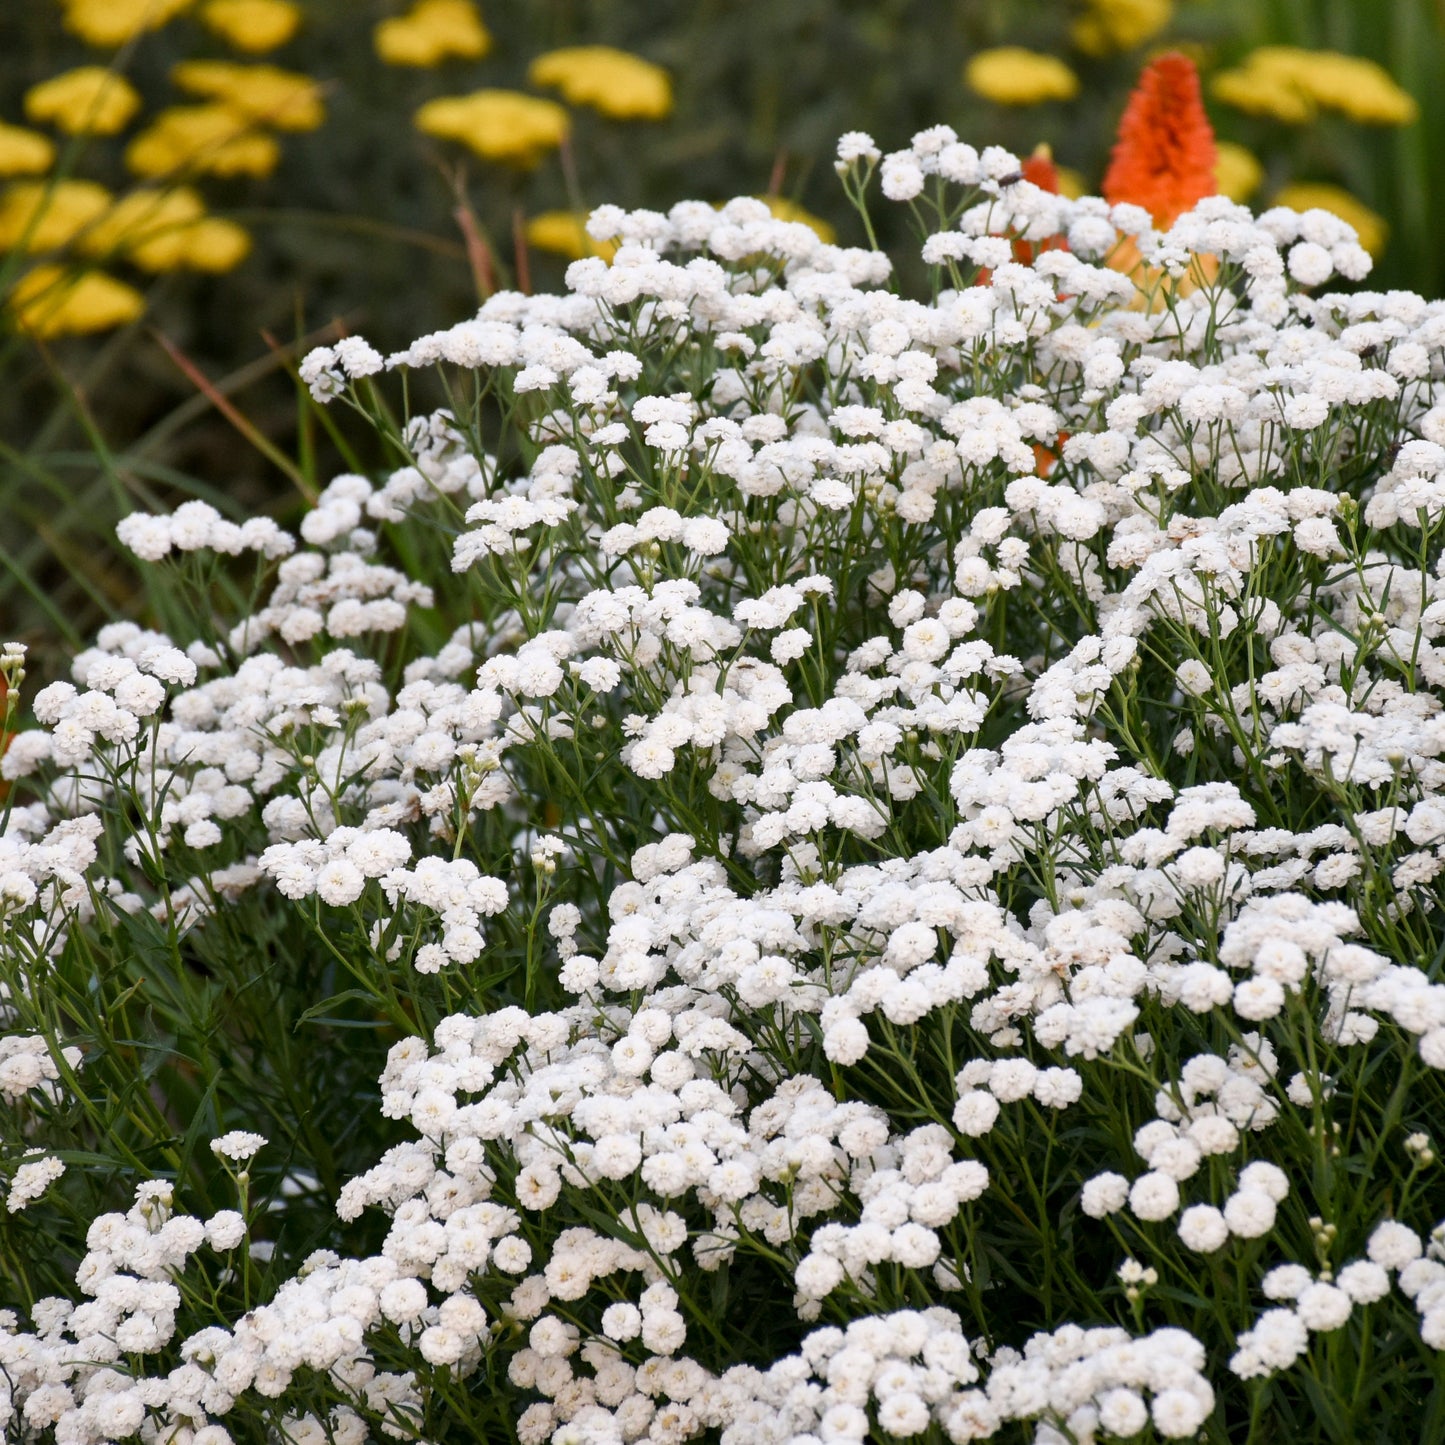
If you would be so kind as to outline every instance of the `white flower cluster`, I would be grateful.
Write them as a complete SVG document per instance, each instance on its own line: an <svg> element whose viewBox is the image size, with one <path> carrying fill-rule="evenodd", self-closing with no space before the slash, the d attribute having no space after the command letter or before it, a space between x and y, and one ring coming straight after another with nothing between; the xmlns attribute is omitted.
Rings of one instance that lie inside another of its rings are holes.
<svg viewBox="0 0 1445 1445"><path fill-rule="evenodd" d="M205 1346L199 1339L187 1343L188 1360L167 1374L135 1379L123 1357L155 1356L173 1339L181 1294L172 1278L203 1245L222 1252L233 1250L244 1238L244 1222L236 1211L221 1211L206 1222L172 1211L173 1191L167 1182L141 1184L130 1211L96 1217L85 1238L87 1252L75 1272L79 1303L53 1298L39 1301L32 1311L35 1333L18 1332L13 1314L0 1329L0 1427L8 1432L52 1428L57 1445L82 1445L131 1437L146 1425L150 1408L164 1404L175 1423L185 1422L201 1445L228 1445L231 1436L223 1428L207 1424L208 1415L229 1409L233 1396L192 1360ZM64 1170L61 1162L51 1159L21 1166L34 1174L15 1178L8 1207L16 1210L16 1191L35 1198Z"/></svg>
<svg viewBox="0 0 1445 1445"><path fill-rule="evenodd" d="M233 556L245 551L253 551L268 559L284 557L294 550L296 540L266 517L251 518L241 525L228 521L210 504L194 500L183 504L169 515L156 515L137 512L123 518L117 527L118 539L143 561L152 562L166 558L171 552L190 553L205 550Z"/></svg>
<svg viewBox="0 0 1445 1445"><path fill-rule="evenodd" d="M69 1445L133 1435L224 1445L221 1417L261 1402L295 1439L421 1438L449 1380L506 1376L524 1445L723 1439L812 1445L940 1430L960 1442L1031 1421L1038 1441L1197 1434L1223 1394L1280 1369L1396 1281L1427 1347L1445 1348L1444 1266L1392 1220L1333 1278L1283 1265L1261 1283L1280 1308L1237 1321L1238 1346L1142 1322L1166 1292L1126 1295L1137 1329L1072 1324L1111 1307L1120 1240L1139 1257L1252 1271L1330 1178L1329 1153L1380 1060L1435 1099L1445 1067L1445 985L1430 981L1445 849L1445 569L1434 530L1445 463L1445 307L1398 293L1305 294L1367 262L1342 222L1207 200L1160 236L1139 209L1049 195L1016 178L1017 159L934 128L886 159L856 134L839 151L843 169L878 163L886 196L916 202L935 179L967 191L924 252L940 284L926 303L889 288L888 260L772 219L761 201L593 217L618 253L574 264L566 297L494 295L475 317L386 359L356 337L311 354L301 370L314 395L361 406L388 369L458 367L452 409L406 423L407 463L382 480L336 477L291 540L191 509L125 526L137 555L250 547L278 563L257 609L184 648L128 624L106 629L10 745L0 773L37 791L0 837L0 909L28 974L98 907L195 927L236 900L298 911L394 1023L441 1020L390 1048L379 1109L415 1133L340 1188L340 1217L390 1216L379 1254L318 1253L266 1303L179 1342L181 1366L131 1380L119 1360L170 1343L178 1272L200 1243L236 1248L244 1220L172 1217L163 1191L96 1223L75 1309L62 1301L0 1328L11 1411ZM1006 1281L979 1266L1029 1208L1078 1238L1079 1310L1027 1338L1005 1298L1037 1312L1038 1225L1016 1226ZM736 1277L790 1303L764 1357L742 1364L706 1301ZM1 1042L0 1081L8 1103L50 1079L36 1044ZM457 990L522 951L526 978L459 1008ZM117 796L146 819L97 864ZM479 450L496 405L520 428L516 447ZM244 1171L262 1136L238 1130L212 1147ZM432 573L379 562L390 530ZM435 605L446 620L427 654L409 624ZM1131 237L1144 267L1130 276L1107 263ZM1012 241L1067 240L1021 264ZM946 1293L969 1308L905 1308Z"/></svg>
<svg viewBox="0 0 1445 1445"><path fill-rule="evenodd" d="M1092 1442L1099 1436L1127 1438L1150 1425L1165 1439L1192 1438L1213 1408L1214 1393L1203 1376L1204 1352L1184 1331L1165 1329L1134 1339L1121 1329L1068 1327L1029 1338L1022 1351L1003 1349L991 1355L985 1381L957 1317L944 1308L865 1317L842 1328L819 1329L805 1338L800 1353L776 1364L751 1389L765 1405L722 1433L723 1445L798 1445L805 1441L846 1442L871 1440L869 1407L882 1438L913 1438L938 1423L945 1438L957 1444L991 1437L1010 1421L1040 1421L1033 1438L1043 1445Z"/></svg>
<svg viewBox="0 0 1445 1445"><path fill-rule="evenodd" d="M1377 1303L1388 1295L1393 1281L1421 1314L1421 1338L1433 1349L1445 1348L1445 1266L1440 1263L1439 1229L1432 1238L1431 1256L1427 1258L1419 1234L1394 1220L1385 1220L1369 1236L1366 1258L1349 1262L1337 1271L1314 1275L1301 1264L1278 1265L1265 1275L1261 1286L1267 1298L1288 1304L1264 1312L1250 1329L1239 1336L1239 1347L1230 1363L1235 1373L1247 1378L1269 1375L1288 1368L1309 1348L1309 1335L1343 1328L1355 1308Z"/></svg>
<svg viewBox="0 0 1445 1445"><path fill-rule="evenodd" d="M58 1084L61 1078L59 1063L51 1053L46 1039L40 1034L0 1036L0 1099L12 1107L33 1090L39 1096L52 1101L58 1100L62 1095ZM84 1051L71 1045L62 1050L61 1058L68 1069L74 1071L82 1061Z"/></svg>

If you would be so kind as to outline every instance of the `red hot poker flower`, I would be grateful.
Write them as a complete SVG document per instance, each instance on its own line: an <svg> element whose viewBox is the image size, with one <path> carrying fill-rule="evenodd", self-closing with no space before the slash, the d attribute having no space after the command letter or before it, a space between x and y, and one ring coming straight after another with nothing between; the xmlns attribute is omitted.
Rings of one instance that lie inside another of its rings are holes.
<svg viewBox="0 0 1445 1445"><path fill-rule="evenodd" d="M1198 74L1193 62L1181 53L1168 53L1151 62L1143 71L1121 119L1111 161L1102 186L1103 196L1113 204L1131 203L1149 210L1157 227L1164 229L1202 198L1216 193L1217 152L1214 135L1203 105Z"/></svg>

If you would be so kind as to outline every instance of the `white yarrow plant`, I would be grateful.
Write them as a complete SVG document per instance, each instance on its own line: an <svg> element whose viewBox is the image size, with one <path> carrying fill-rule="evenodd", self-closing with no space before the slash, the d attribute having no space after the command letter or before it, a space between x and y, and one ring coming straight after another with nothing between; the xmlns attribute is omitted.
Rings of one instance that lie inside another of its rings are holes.
<svg viewBox="0 0 1445 1445"><path fill-rule="evenodd" d="M0 1424L14 1439L212 1445L263 1439L822 1445L864 1439L1339 1441L1445 1438L1445 1191L1431 1141L1445 1110L1445 552L1445 305L1403 293L1319 290L1364 274L1354 234L1332 217L1204 201L1160 237L1137 208L1062 199L1017 179L1017 159L935 128L886 158L861 132L840 142L838 172L861 207L873 180L924 223L922 262L828 244L753 200L593 217L617 256L574 263L565 295L493 295L475 316L387 358L356 337L310 354L300 372L317 401L364 415L391 456L377 474L335 477L292 537L263 517L236 524L201 502L122 523L121 540L170 581L174 635L114 624L30 702L36 724L9 742L0 854L0 1172L7 1198ZM248 553L258 590L239 607L232 562ZM1109 266L1123 235L1155 269ZM24 672L6 649L9 719ZM1065 239L1023 263L1011 242Z"/></svg>

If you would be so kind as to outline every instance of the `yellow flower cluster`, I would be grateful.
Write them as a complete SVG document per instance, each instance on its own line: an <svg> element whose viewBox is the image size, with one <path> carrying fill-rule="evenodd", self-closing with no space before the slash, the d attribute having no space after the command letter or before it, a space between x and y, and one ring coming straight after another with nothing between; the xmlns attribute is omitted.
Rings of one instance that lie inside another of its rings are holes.
<svg viewBox="0 0 1445 1445"><path fill-rule="evenodd" d="M586 231L587 211L557 211L542 212L529 220L525 229L527 243L536 249L576 259L597 255L610 262L617 248L614 242L594 240Z"/></svg>
<svg viewBox="0 0 1445 1445"><path fill-rule="evenodd" d="M205 60L182 62L173 68L172 77L180 88L206 99L208 103L164 109L127 148L124 159L132 172L145 178L160 179L187 172L264 177L276 169L281 151L274 137L261 127L293 131L315 129L325 117L319 86L311 77L269 66Z"/></svg>
<svg viewBox="0 0 1445 1445"><path fill-rule="evenodd" d="M250 237L242 227L225 219L207 215L202 198L188 187L177 187L169 190L139 189L118 200L81 239L83 251L100 258L119 253L144 271L161 272L186 269L217 273L233 269L250 251Z"/></svg>
<svg viewBox="0 0 1445 1445"><path fill-rule="evenodd" d="M14 321L21 329L42 340L68 334L83 334L110 329L134 320L144 312L145 302L141 294L121 281L99 272L71 273L60 267L48 265L37 267L21 277L8 298Z"/></svg>
<svg viewBox="0 0 1445 1445"><path fill-rule="evenodd" d="M1315 51L1272 45L1254 50L1240 67L1215 74L1211 87L1216 98L1247 112L1297 124L1311 121L1320 109L1333 109L1359 123L1404 126L1418 119L1419 105L1381 66L1365 58L1328 51Z"/></svg>
<svg viewBox="0 0 1445 1445"><path fill-rule="evenodd" d="M0 122L0 176L40 174L48 170L55 159L55 147L47 137L25 128Z"/></svg>
<svg viewBox="0 0 1445 1445"><path fill-rule="evenodd" d="M275 49L291 39L299 27L301 15L297 6L288 0L208 0L200 12L203 23L235 49L251 54L263 54Z"/></svg>
<svg viewBox="0 0 1445 1445"><path fill-rule="evenodd" d="M62 0L65 26L87 43L100 47L119 47L147 31L158 29L191 6L194 0Z"/></svg>
<svg viewBox="0 0 1445 1445"><path fill-rule="evenodd" d="M50 124L70 134L113 134L123 129L141 106L140 95L123 76L102 66L92 65L79 67L59 74L30 88L24 96L24 112L31 121Z"/></svg>
<svg viewBox="0 0 1445 1445"><path fill-rule="evenodd" d="M418 0L407 14L381 21L374 29L374 42L377 54L384 63L398 66L434 67L449 59L476 59L488 54L492 40L471 0Z"/></svg>
<svg viewBox="0 0 1445 1445"><path fill-rule="evenodd" d="M63 249L99 220L113 205L113 197L107 188L93 181L78 179L65 179L52 182L24 181L11 183L0 196L0 251L22 247L33 254Z"/></svg>
<svg viewBox="0 0 1445 1445"><path fill-rule="evenodd" d="M224 104L171 107L157 114L149 127L130 142L125 151L125 164L134 174L150 179L161 179L184 173L208 173L223 177L269 175L278 165L281 151L274 137L257 130L249 119Z"/></svg>
<svg viewBox="0 0 1445 1445"><path fill-rule="evenodd" d="M1273 204L1287 207L1300 212L1315 209L1327 211L1344 220L1355 229L1362 247L1377 259L1382 255L1388 238L1389 228L1384 218L1342 188L1330 184L1314 182L1296 182L1284 187L1273 197Z"/></svg>
<svg viewBox="0 0 1445 1445"><path fill-rule="evenodd" d="M1093 57L1137 48L1164 30L1172 18L1172 0L1087 0L1087 9L1071 26L1071 38L1078 49Z"/></svg>
<svg viewBox="0 0 1445 1445"><path fill-rule="evenodd" d="M249 253L251 238L239 224L208 214L202 197L186 186L142 187L118 198L102 185L77 176L11 182L0 194L0 249L49 258L20 277L4 301L11 323L40 338L110 329L142 315L146 300L133 286L90 266L93 260L119 259L151 273L183 269L221 273L236 266ZM279 161L279 146L263 126L295 131L319 126L324 116L319 86L308 77L266 66L195 60L175 67L173 80L206 103L163 110L125 147L126 164L140 176L165 179L186 171L265 176ZM26 118L72 135L113 135L125 129L141 107L141 96L125 77L102 65L85 65L55 75L25 92ZM96 46L121 46L188 9L193 0L61 0L66 27ZM237 48L256 55L283 43L296 32L302 12L291 0L204 0L199 13L204 24ZM0 121L0 176L42 176L55 164L56 146L46 135Z"/></svg>
<svg viewBox="0 0 1445 1445"><path fill-rule="evenodd" d="M438 98L422 106L415 115L415 125L426 134L462 142L482 158L526 167L535 164L543 152L561 145L570 132L570 119L565 109L553 102L508 90L483 89L464 96Z"/></svg>
<svg viewBox="0 0 1445 1445"><path fill-rule="evenodd" d="M1246 201L1258 188L1264 177L1264 171L1260 162L1248 149L1234 142L1216 141L1216 184L1219 194L1239 203Z"/></svg>
<svg viewBox="0 0 1445 1445"><path fill-rule="evenodd" d="M171 77L178 86L189 93L222 104L248 120L286 131L307 131L317 128L325 118L319 84L309 76L264 64L246 65L217 60L183 61L172 68Z"/></svg>
<svg viewBox="0 0 1445 1445"><path fill-rule="evenodd" d="M528 77L530 84L558 89L569 104L591 107L609 118L659 120L670 114L673 103L671 81L666 70L638 56L608 46L594 45L557 49L536 57L529 66Z"/></svg>
<svg viewBox="0 0 1445 1445"><path fill-rule="evenodd" d="M187 268L218 273L235 267L249 251L250 239L244 229L230 221L208 215L199 195L185 186L166 190L140 188L116 200L104 186L90 180L68 179L51 182L31 181L11 183L0 196L0 250L23 249L32 254L51 253L70 247L96 260L120 256L153 273Z"/></svg>
<svg viewBox="0 0 1445 1445"><path fill-rule="evenodd" d="M1079 91L1079 79L1063 61L1054 56L1014 46L1005 46L978 52L968 62L964 71L964 81L973 91L985 99L1001 105L1028 106L1048 101L1072 99Z"/></svg>

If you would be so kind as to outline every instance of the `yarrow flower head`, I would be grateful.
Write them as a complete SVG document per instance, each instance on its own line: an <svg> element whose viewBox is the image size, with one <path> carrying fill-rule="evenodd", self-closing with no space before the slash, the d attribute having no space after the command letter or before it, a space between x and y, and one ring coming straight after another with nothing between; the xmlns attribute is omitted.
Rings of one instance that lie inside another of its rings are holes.
<svg viewBox="0 0 1445 1445"><path fill-rule="evenodd" d="M211 1151L218 1157L236 1163L246 1163L268 1142L264 1135L245 1131L231 1131L212 1140L210 1144Z"/></svg>

